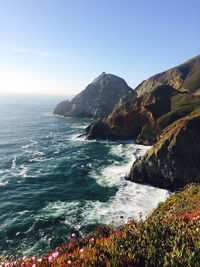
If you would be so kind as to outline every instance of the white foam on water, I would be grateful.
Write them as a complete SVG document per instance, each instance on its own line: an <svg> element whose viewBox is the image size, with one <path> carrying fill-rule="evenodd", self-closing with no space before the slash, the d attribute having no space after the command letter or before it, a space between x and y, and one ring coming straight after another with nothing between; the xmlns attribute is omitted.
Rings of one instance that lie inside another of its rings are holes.
<svg viewBox="0 0 200 267"><path fill-rule="evenodd" d="M0 181L0 187L4 186L8 184L8 181Z"/></svg>
<svg viewBox="0 0 200 267"><path fill-rule="evenodd" d="M57 201L55 202L51 202L41 210L41 214L42 216L45 215L45 217L55 217L62 216L62 215L67 213L69 215L73 214L74 212L78 210L79 202L77 201L71 202L67 202Z"/></svg>
<svg viewBox="0 0 200 267"><path fill-rule="evenodd" d="M113 155L119 156L119 157L123 158L124 163L123 164L118 161L115 161L114 164L110 165L107 167L100 170L100 174L93 170L92 176L96 179L97 183L105 187L121 186L125 186L128 182L123 178L128 175L129 172L134 161L140 156L144 155L151 147L149 146L145 146L133 144L128 144L124 143L126 144L114 144L110 152Z"/></svg>
<svg viewBox="0 0 200 267"><path fill-rule="evenodd" d="M80 203L79 201L67 202L60 201L56 201L54 202L48 203L47 206L44 207L37 216L39 218L43 217L43 218L47 219L51 218L55 218L63 216L65 219L64 223L70 226L72 226L77 230L79 230L81 226L86 224L86 223L83 219L81 223L77 223L77 217L80 213L79 211L80 207Z"/></svg>
<svg viewBox="0 0 200 267"><path fill-rule="evenodd" d="M25 153L29 154L30 160L29 158L29 162L43 162L47 161L45 153L39 150L38 151L37 144L38 144L37 141L35 141L31 139L30 138L30 143L23 146L21 148ZM15 158L15 162L12 163L16 163L16 159ZM16 167L16 166L17 165L13 166Z"/></svg>
<svg viewBox="0 0 200 267"><path fill-rule="evenodd" d="M22 164L21 166L20 164L20 170L19 175L25 178L27 177L28 167L27 167Z"/></svg>
<svg viewBox="0 0 200 267"><path fill-rule="evenodd" d="M23 150L31 147L33 145L31 144L27 144L25 145L24 145L21 147Z"/></svg>
<svg viewBox="0 0 200 267"><path fill-rule="evenodd" d="M44 156L45 155L44 152L39 151L35 150L37 151L33 151L33 155L36 156Z"/></svg>
<svg viewBox="0 0 200 267"><path fill-rule="evenodd" d="M87 224L96 222L97 223L113 224L117 225L125 223L131 219L135 220L139 220L140 217L145 218L153 209L157 207L158 203L165 200L169 194L166 190L159 189L155 190L155 188L149 186L141 185L135 183L127 182L127 184L123 186L118 190L117 194L108 201L104 203L99 201L94 202L88 201L86 205L82 215L86 220Z"/></svg>
<svg viewBox="0 0 200 267"><path fill-rule="evenodd" d="M96 140L89 140L84 137L85 136L80 137L79 138L80 134L76 134L78 133L70 135L69 136L66 140L69 140L75 142L73 141L80 142L86 142L87 143L96 142Z"/></svg>
<svg viewBox="0 0 200 267"><path fill-rule="evenodd" d="M6 172L8 171L6 170L0 169L0 175L5 173Z"/></svg>
<svg viewBox="0 0 200 267"><path fill-rule="evenodd" d="M22 147L20 148L25 149L35 146L33 145L37 145L38 142L34 140L30 139L29 140L30 143L27 144L22 146Z"/></svg>
<svg viewBox="0 0 200 267"><path fill-rule="evenodd" d="M150 186L136 184L136 183L127 182L126 186L120 188L115 196L111 197L109 201L105 202L95 201L85 201L84 205L80 207L80 203L77 201L66 203L67 202L57 201L49 204L41 210L41 216L46 218L57 217L61 216L65 217L65 224L70 226L77 230L81 230L82 227L92 224L107 224L120 225L125 223L129 220L138 220L141 218L145 218L153 209L157 207L158 203L165 200L169 196L169 192L165 190L160 189L156 189Z"/></svg>
<svg viewBox="0 0 200 267"><path fill-rule="evenodd" d="M42 152L37 150L32 151L30 152L32 155L31 154L32 158L28 160L30 161L28 162L44 162L48 160L45 156L46 155Z"/></svg>
<svg viewBox="0 0 200 267"><path fill-rule="evenodd" d="M142 217L145 218L152 210L156 208L158 204L166 199L170 195L169 191L163 189L155 188L151 186L138 184L125 180L125 175L128 174L133 163L136 158L144 154L150 147L126 143L124 144L111 144L111 154L118 156L123 157L123 165L118 161L116 161L110 166L101 169L99 173L94 171L91 172L92 176L96 180L98 184L104 187L117 187L117 194L113 196L106 202L96 201L85 201L80 209L80 202L64 203L66 202L57 201L48 205L43 211L47 210L50 216L57 216L64 215L66 218L65 223L73 226L77 231L83 226L90 224L110 224L119 225L125 223L129 220L138 220ZM80 219L77 221L76 216Z"/></svg>
<svg viewBox="0 0 200 267"><path fill-rule="evenodd" d="M74 124L72 128L75 129L84 129L89 125L87 124L83 124L77 123L79 124Z"/></svg>
<svg viewBox="0 0 200 267"><path fill-rule="evenodd" d="M6 177L9 172L9 170L1 169L0 170L0 187L4 186L8 184L8 181Z"/></svg>
<svg viewBox="0 0 200 267"><path fill-rule="evenodd" d="M12 159L11 169L17 169L16 166L16 161L17 157L15 155L13 161Z"/></svg>
<svg viewBox="0 0 200 267"><path fill-rule="evenodd" d="M137 184L126 180L125 177L129 172L134 161L140 156L144 155L151 147L133 144L119 144L113 146L110 153L111 153L117 156L123 157L124 164L122 164L118 161L116 161L111 165L107 167L102 169L100 172L95 174L93 170L93 176L96 180L98 184L104 187L117 187L117 192L115 196L111 197L109 201L105 203L88 201L85 209L83 215L83 217L87 218L88 223L92 223L95 219L98 223L110 223L119 224L127 222L127 220L131 219L138 220L140 217L145 218L152 210L156 208L158 204L166 199L170 194L168 190L161 189L146 185Z"/></svg>

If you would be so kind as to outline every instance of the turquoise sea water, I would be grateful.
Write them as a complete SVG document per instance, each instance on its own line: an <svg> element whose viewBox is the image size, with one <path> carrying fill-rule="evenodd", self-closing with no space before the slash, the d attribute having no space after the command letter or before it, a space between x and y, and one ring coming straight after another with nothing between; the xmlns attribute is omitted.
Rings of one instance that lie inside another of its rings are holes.
<svg viewBox="0 0 200 267"><path fill-rule="evenodd" d="M85 233L92 230L100 223L111 223L120 224L125 222L130 218L137 219L141 213L145 216L161 201L167 197L167 191L128 182L123 178L136 158L149 148L136 145L132 142L87 141L76 138L92 120L85 119L65 118L52 116L52 111L61 98L44 96L0 96L0 254L28 255L45 253L66 242L73 232Z"/></svg>

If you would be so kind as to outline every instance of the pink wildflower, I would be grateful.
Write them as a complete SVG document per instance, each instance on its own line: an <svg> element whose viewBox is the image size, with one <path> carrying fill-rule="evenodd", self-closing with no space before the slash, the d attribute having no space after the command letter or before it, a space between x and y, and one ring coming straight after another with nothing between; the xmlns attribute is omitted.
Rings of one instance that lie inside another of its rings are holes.
<svg viewBox="0 0 200 267"><path fill-rule="evenodd" d="M69 259L67 263L70 265L72 264L72 261L70 260Z"/></svg>
<svg viewBox="0 0 200 267"><path fill-rule="evenodd" d="M51 262L53 258L51 257L53 256L49 256L48 259L49 262Z"/></svg>
<svg viewBox="0 0 200 267"><path fill-rule="evenodd" d="M36 267L36 264L33 264L32 267Z"/></svg>
<svg viewBox="0 0 200 267"><path fill-rule="evenodd" d="M36 261L41 262L42 262L42 259L40 258Z"/></svg>
<svg viewBox="0 0 200 267"><path fill-rule="evenodd" d="M76 237L76 234L74 233L70 236L75 237Z"/></svg>
<svg viewBox="0 0 200 267"><path fill-rule="evenodd" d="M80 248L80 253L83 253L84 251L83 247L81 250Z"/></svg>
<svg viewBox="0 0 200 267"><path fill-rule="evenodd" d="M52 254L53 259L54 258L58 257L59 253L60 252L56 251Z"/></svg>

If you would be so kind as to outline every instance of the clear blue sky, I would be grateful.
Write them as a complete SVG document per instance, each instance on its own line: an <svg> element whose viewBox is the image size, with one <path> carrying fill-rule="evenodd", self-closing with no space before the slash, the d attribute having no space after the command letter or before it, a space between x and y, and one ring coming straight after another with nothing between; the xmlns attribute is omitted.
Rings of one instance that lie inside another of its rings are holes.
<svg viewBox="0 0 200 267"><path fill-rule="evenodd" d="M75 0L0 0L0 92L35 93L75 94L81 90L90 82L103 71L115 74L124 78L130 86L134 87L143 80L156 73L178 64L200 53L200 0L194 0Z"/></svg>

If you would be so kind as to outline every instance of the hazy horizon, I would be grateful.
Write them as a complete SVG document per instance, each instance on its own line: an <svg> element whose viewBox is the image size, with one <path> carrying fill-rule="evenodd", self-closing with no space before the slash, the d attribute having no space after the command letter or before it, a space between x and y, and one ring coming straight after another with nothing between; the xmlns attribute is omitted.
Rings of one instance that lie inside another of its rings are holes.
<svg viewBox="0 0 200 267"><path fill-rule="evenodd" d="M104 71L124 78L130 87L135 88L139 83L153 75L175 66L199 54L199 43L200 39L198 31L200 22L199 17L200 4L198 0L186 1L179 0L163 2L156 0L149 2L138 0L134 1L128 0L124 3L112 0L99 2L90 0L84 1L65 1L45 0L41 1L37 0L0 1L1 6L0 13L0 58L0 94L33 94L74 95L78 93Z"/></svg>

